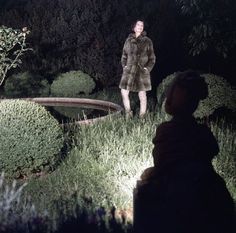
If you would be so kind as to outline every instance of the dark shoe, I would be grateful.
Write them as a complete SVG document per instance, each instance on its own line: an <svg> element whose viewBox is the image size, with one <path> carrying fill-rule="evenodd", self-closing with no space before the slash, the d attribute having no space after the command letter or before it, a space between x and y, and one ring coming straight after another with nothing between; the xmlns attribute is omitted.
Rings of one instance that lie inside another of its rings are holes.
<svg viewBox="0 0 236 233"><path fill-rule="evenodd" d="M140 114L139 115L140 120L141 119L145 119L146 115L146 113L142 113Z"/></svg>
<svg viewBox="0 0 236 233"><path fill-rule="evenodd" d="M125 118L128 119L132 118L133 116L133 111L126 111L125 114Z"/></svg>

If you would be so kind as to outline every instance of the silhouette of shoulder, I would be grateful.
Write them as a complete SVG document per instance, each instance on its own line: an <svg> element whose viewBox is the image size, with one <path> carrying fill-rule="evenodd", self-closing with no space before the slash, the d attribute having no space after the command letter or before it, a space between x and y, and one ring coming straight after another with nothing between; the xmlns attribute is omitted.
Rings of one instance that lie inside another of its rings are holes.
<svg viewBox="0 0 236 233"><path fill-rule="evenodd" d="M179 120L180 119L174 119L170 121L163 123L157 127L156 134L153 140L154 148L153 150L154 164L160 166L160 162L164 164L183 160L187 160L192 159L210 161L217 155L219 151L218 144L214 136L211 131L207 126L199 124L196 121L192 116L191 118Z"/></svg>

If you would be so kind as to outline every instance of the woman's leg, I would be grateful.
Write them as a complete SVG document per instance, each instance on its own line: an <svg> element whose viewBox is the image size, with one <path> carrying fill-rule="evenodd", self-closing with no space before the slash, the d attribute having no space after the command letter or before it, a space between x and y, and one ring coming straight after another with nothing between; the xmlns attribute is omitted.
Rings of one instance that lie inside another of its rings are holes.
<svg viewBox="0 0 236 233"><path fill-rule="evenodd" d="M129 94L129 90L121 89L121 92L123 103L125 110L126 113L130 113L131 111L130 103Z"/></svg>
<svg viewBox="0 0 236 233"><path fill-rule="evenodd" d="M140 102L140 111L139 116L142 117L146 114L147 104L147 100L146 91L140 91L138 94Z"/></svg>

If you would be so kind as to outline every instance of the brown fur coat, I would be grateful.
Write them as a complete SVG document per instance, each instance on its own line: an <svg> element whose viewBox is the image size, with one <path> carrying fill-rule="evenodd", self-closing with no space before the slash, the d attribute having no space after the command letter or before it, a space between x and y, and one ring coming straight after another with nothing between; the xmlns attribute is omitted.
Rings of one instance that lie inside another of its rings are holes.
<svg viewBox="0 0 236 233"><path fill-rule="evenodd" d="M156 58L154 52L153 45L151 39L147 37L144 31L140 36L136 38L134 34L130 34L126 40L124 45L121 59L121 63L123 68L123 72L119 87L122 89L124 89L136 92L143 91L147 91L151 90L151 82L150 73L155 63Z"/></svg>

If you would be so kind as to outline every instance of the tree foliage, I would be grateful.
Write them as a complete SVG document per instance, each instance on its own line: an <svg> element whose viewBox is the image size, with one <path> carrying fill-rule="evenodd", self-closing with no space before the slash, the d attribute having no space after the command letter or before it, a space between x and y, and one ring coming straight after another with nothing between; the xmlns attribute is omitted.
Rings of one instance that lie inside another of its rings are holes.
<svg viewBox="0 0 236 233"><path fill-rule="evenodd" d="M199 54L208 49L212 49L224 57L228 57L227 56L230 50L235 47L236 43L236 18L235 14L236 10L236 0L220 0L216 1L212 0L176 0L180 6L182 14L187 17L186 19L191 25L190 31L187 37L187 42L189 46L189 53L194 56Z"/></svg>
<svg viewBox="0 0 236 233"><path fill-rule="evenodd" d="M12 29L1 25L0 30L0 86L2 85L6 77L7 73L10 69L15 68L21 64L22 63L21 58L26 51L29 50L26 45L26 36L29 32L25 26L22 30Z"/></svg>
<svg viewBox="0 0 236 233"><path fill-rule="evenodd" d="M121 53L124 41L131 31L131 23L138 18L145 19L145 29L152 40L157 58L157 62L152 72L153 84L157 85L169 73L188 68L199 69L233 79L235 54L236 48L233 43L235 36L235 5L234 0L219 1L207 0L192 0L188 1L184 0L105 0L59 0L55 1L47 0L2 0L4 4L0 11L0 21L5 25L15 28L20 28L27 24L31 31L28 40L35 53L27 53L21 67L23 71L30 71L41 74L51 82L58 74L74 70L82 70L94 78L98 87L106 87L118 85L122 71L120 63ZM221 54L228 54L227 60L215 55L215 51ZM191 56L199 54L203 56Z"/></svg>
<svg viewBox="0 0 236 233"><path fill-rule="evenodd" d="M130 30L130 25L134 19L147 15L149 17L147 10L154 12L153 5L155 1L148 0L145 4L140 0L131 1L131 0L124 1L114 0L101 0L97 1L93 0L60 0L56 1L46 0L29 0L24 2L21 6L14 3L5 7L0 16L6 23L28 25L31 31L29 40L35 52L27 59L26 66L35 72L46 74L51 77L55 76L57 73L61 73L73 70L82 70L104 86L108 86L118 82L120 78L121 72L120 60L123 44ZM13 18L18 18L16 23Z"/></svg>
<svg viewBox="0 0 236 233"><path fill-rule="evenodd" d="M49 96L50 88L50 86L47 80L43 77L39 75L30 73L31 72L21 72L12 75L7 78L5 83L4 86L4 95L9 98L13 98L34 97L44 97Z"/></svg>

